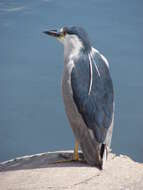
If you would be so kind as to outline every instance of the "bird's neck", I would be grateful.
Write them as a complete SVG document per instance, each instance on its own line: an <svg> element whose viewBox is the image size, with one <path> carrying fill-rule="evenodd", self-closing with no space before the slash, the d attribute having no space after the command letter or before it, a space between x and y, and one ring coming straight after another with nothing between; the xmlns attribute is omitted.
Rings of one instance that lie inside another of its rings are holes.
<svg viewBox="0 0 143 190"><path fill-rule="evenodd" d="M73 59L78 58L82 51L81 49L76 47L77 48L71 48L71 49L64 47L64 58L67 59L71 59L69 60Z"/></svg>
<svg viewBox="0 0 143 190"><path fill-rule="evenodd" d="M83 49L84 49L83 43L74 35L71 37L67 36L64 42L64 58L67 59L71 59L79 56L79 55L82 50Z"/></svg>

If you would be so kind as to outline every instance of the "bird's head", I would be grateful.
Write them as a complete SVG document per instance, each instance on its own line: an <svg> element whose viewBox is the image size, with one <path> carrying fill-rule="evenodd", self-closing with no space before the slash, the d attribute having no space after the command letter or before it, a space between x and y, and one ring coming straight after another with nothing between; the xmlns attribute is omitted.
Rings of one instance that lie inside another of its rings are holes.
<svg viewBox="0 0 143 190"><path fill-rule="evenodd" d="M59 30L60 31L56 30L52 30L44 31L44 33L56 38L61 42L64 44L65 49L71 50L74 49L81 49L86 51L90 51L91 47L89 39L87 34L83 28L75 26L71 26L73 27L64 27Z"/></svg>

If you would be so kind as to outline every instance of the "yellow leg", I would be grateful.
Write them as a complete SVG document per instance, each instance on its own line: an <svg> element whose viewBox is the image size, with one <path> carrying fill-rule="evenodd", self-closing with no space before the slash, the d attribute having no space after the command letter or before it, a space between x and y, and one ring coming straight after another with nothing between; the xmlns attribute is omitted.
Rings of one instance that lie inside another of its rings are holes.
<svg viewBox="0 0 143 190"><path fill-rule="evenodd" d="M79 159L79 155L78 151L79 145L78 141L75 141L74 153L72 158L67 160L58 160L54 163L65 163L75 161L84 161Z"/></svg>
<svg viewBox="0 0 143 190"><path fill-rule="evenodd" d="M74 161L79 161L79 156L78 151L79 145L78 141L75 141L74 153L73 158Z"/></svg>

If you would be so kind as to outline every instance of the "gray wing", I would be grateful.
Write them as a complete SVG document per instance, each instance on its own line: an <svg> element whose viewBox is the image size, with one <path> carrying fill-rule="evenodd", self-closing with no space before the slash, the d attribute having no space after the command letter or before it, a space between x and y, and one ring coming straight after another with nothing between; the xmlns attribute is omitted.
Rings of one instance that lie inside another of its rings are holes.
<svg viewBox="0 0 143 190"><path fill-rule="evenodd" d="M80 57L78 60L74 60L75 64L71 74L71 84L73 92L73 98L79 112L82 116L82 117L88 128L92 130L96 139L99 143L104 143L108 129L110 126L112 121L113 111L113 103L114 99L113 94L113 86L108 67L105 62L105 61L99 53L95 55L93 59L89 59L89 56ZM89 95L89 90L91 82L91 65L89 64L92 64L92 84L90 93ZM96 62L96 67L95 65Z"/></svg>

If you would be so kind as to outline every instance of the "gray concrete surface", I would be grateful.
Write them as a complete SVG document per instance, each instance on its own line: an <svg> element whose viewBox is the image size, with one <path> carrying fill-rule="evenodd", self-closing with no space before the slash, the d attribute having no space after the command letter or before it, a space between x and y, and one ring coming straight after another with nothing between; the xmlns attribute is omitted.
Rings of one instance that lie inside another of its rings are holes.
<svg viewBox="0 0 143 190"><path fill-rule="evenodd" d="M65 151L61 152L46 153L18 158L6 162L0 163L0 190L45 190L50 189L57 190L61 190L65 189L70 190L104 190L143 190L143 164L135 162L128 157L123 155L117 156L111 153L106 163L104 170L101 171L95 167L91 167L84 162L68 162L72 157L72 151ZM57 160L63 160L67 162L61 163L56 163ZM79 158L83 159L82 152Z"/></svg>

